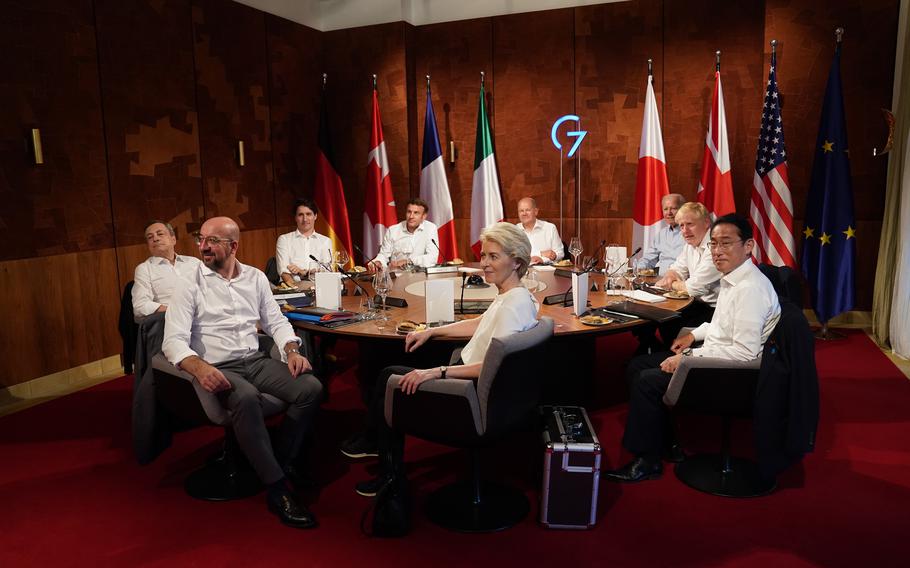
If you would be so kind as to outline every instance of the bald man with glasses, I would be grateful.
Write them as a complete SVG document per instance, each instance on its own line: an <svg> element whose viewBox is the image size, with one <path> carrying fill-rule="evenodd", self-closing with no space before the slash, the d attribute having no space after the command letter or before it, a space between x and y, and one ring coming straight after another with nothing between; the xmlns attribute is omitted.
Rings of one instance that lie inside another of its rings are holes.
<svg viewBox="0 0 910 568"><path fill-rule="evenodd" d="M297 528L316 527L316 519L289 489L288 480L297 484L304 478L297 459L304 438L311 429L322 393L321 383L310 373L311 363L299 352L300 341L275 301L265 274L256 268L240 263L236 257L240 242L239 227L228 217L216 217L205 222L196 238L202 258L202 265L181 283L166 314L162 351L171 363L191 374L206 391L214 393L231 414L231 424L240 446L267 489L267 506L284 524ZM289 404L273 450L265 423L259 397L261 392L270 394ZM259 351L257 325L281 347L284 364Z"/></svg>

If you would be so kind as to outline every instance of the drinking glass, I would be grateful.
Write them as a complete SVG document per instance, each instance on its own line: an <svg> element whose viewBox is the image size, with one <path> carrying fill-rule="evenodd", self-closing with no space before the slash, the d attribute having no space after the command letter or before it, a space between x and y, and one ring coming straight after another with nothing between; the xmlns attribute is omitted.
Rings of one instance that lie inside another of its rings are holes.
<svg viewBox="0 0 910 568"><path fill-rule="evenodd" d="M576 236L571 239L569 246L569 251L573 258L573 263L577 268L578 260L578 256L584 249L580 237Z"/></svg>
<svg viewBox="0 0 910 568"><path fill-rule="evenodd" d="M388 316L385 312L386 308L386 299L391 290L391 280L388 268L384 267L373 275L373 288L375 293L381 297L381 311L376 320L388 320ZM377 323L377 327L381 328L385 326L385 321L381 323Z"/></svg>
<svg viewBox="0 0 910 568"><path fill-rule="evenodd" d="M619 275L617 273L620 269L625 259L622 258L621 245L615 244L609 244L605 250L605 271L607 278L606 282L609 288L613 289L617 287L617 280Z"/></svg>
<svg viewBox="0 0 910 568"><path fill-rule="evenodd" d="M523 278L523 283L528 290L532 293L536 292L540 286L540 282L539 277L535 268L530 267L524 279Z"/></svg>
<svg viewBox="0 0 910 568"><path fill-rule="evenodd" d="M345 267L348 263L350 259L347 251L343 249L340 249L333 252L333 260L339 272L343 272Z"/></svg>
<svg viewBox="0 0 910 568"><path fill-rule="evenodd" d="M405 252L405 261L404 270L409 273L414 272L415 266L412 260L411 252Z"/></svg>

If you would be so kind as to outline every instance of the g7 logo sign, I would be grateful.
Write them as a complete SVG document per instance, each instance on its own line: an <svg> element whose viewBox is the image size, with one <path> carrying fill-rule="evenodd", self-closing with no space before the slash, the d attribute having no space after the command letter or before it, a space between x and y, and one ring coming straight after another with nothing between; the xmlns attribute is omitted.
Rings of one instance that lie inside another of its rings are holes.
<svg viewBox="0 0 910 568"><path fill-rule="evenodd" d="M573 115L564 115L555 121L551 129L551 139L554 146L558 149L562 150L562 144L558 141L557 132L561 124L568 121L580 122L580 117ZM573 137L577 138L569 151L567 157L571 158L575 153L586 135L588 131L577 130L566 132L567 136Z"/></svg>

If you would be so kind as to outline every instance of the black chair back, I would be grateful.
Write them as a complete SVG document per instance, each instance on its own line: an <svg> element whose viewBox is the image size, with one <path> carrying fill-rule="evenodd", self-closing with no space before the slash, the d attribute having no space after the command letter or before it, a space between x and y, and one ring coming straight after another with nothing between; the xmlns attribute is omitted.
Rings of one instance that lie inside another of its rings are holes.
<svg viewBox="0 0 910 568"><path fill-rule="evenodd" d="M540 403L541 395L546 377L538 355L543 352L545 342L526 349L512 353L503 358L491 387L487 402L486 427L485 438L493 437L512 431L521 426L535 422L538 418L537 409Z"/></svg>
<svg viewBox="0 0 910 568"><path fill-rule="evenodd" d="M779 267L766 264L757 265L761 271L771 282L778 295L780 303L791 302L801 308L803 299L801 279L800 274L786 266Z"/></svg>
<svg viewBox="0 0 910 568"><path fill-rule="evenodd" d="M266 264L265 269L265 274L270 283L274 285L278 284L280 280L280 274L278 270L277 265L276 257L273 256L269 258Z"/></svg>
<svg viewBox="0 0 910 568"><path fill-rule="evenodd" d="M125 374L129 374L133 372L134 364L136 360L136 346L138 334L138 325L135 323L132 302L132 290L135 282L131 280L125 285L121 300L121 304L118 321L118 328L122 341L122 360Z"/></svg>

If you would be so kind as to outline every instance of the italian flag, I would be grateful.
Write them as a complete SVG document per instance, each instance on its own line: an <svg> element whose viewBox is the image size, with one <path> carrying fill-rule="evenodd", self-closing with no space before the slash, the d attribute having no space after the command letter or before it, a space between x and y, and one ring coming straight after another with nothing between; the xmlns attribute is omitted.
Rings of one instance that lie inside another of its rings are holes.
<svg viewBox="0 0 910 568"><path fill-rule="evenodd" d="M492 137L486 112L484 86L481 82L477 127L474 168L472 188L471 225L470 232L471 246L476 258L479 259L481 250L480 234L484 228L502 220L504 216L499 183L493 150Z"/></svg>
<svg viewBox="0 0 910 568"><path fill-rule="evenodd" d="M668 178L661 130L653 85L653 77L649 73L642 126L633 215L633 250L638 248L647 249L661 226L663 215L661 202L663 197L669 194Z"/></svg>

